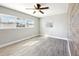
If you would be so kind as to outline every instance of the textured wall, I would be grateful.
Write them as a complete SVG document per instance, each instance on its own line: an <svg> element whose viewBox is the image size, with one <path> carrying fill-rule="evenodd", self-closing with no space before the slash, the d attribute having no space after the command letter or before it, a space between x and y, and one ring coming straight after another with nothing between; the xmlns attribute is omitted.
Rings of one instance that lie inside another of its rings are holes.
<svg viewBox="0 0 79 59"><path fill-rule="evenodd" d="M70 34L72 34L68 37L72 40L70 40L70 45L71 55L73 55L77 56L78 55L79 57L79 4L73 4L70 6L74 6L72 8L70 7L71 8L70 13L70 18L69 16L70 20L69 18L70 22Z"/></svg>
<svg viewBox="0 0 79 59"><path fill-rule="evenodd" d="M71 28L71 34L73 34L69 37L73 40L71 41L70 42L71 54L72 55L79 55L79 13L75 15L71 18L71 26L70 30Z"/></svg>

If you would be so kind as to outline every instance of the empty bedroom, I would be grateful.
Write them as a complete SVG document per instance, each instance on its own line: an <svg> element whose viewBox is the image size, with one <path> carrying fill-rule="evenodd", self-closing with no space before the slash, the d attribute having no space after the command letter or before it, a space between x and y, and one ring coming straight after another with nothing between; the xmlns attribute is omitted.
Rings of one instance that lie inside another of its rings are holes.
<svg viewBox="0 0 79 59"><path fill-rule="evenodd" d="M77 3L21 3L17 4L19 3L14 4L8 3L0 3L0 56L79 56L79 42L78 38L79 40L78 34L79 36L79 19L78 21L79 17L79 4Z"/></svg>

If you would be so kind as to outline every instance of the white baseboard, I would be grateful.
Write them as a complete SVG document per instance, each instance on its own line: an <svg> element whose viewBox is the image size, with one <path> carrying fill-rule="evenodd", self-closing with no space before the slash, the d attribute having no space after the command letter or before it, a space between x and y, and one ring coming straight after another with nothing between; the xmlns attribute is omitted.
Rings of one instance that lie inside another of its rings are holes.
<svg viewBox="0 0 79 59"><path fill-rule="evenodd" d="M54 36L48 36L50 37L60 39L65 40L69 40L67 38L63 38Z"/></svg>
<svg viewBox="0 0 79 59"><path fill-rule="evenodd" d="M10 42L0 45L0 48L5 47L12 44L22 41L28 39L32 38L36 36L39 36L39 34L37 35L35 35L28 37L21 39L14 41Z"/></svg>
<svg viewBox="0 0 79 59"><path fill-rule="evenodd" d="M68 48L69 56L71 56L71 52L69 42L69 40L67 40L67 44Z"/></svg>
<svg viewBox="0 0 79 59"><path fill-rule="evenodd" d="M65 40L68 40L68 38L63 38L54 36L48 35L41 34L39 35L44 36L54 38Z"/></svg>

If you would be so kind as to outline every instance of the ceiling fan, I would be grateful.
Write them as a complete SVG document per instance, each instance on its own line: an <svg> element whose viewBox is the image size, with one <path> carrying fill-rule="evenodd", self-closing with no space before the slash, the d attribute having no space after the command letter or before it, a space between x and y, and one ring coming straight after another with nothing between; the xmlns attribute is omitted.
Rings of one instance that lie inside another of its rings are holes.
<svg viewBox="0 0 79 59"><path fill-rule="evenodd" d="M49 9L49 7L42 7L42 5L38 3L35 5L34 6L34 10L36 10L32 13L35 14L36 12L37 9L40 13L44 14L45 13L41 10ZM31 9L33 9L32 7Z"/></svg>

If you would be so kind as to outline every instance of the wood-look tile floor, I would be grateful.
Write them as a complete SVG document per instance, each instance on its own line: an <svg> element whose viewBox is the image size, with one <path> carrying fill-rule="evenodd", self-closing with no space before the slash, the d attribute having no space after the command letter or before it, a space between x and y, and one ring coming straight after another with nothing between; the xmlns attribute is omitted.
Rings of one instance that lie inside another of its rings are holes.
<svg viewBox="0 0 79 59"><path fill-rule="evenodd" d="M51 38L47 37L49 38L46 37L34 37L34 38L22 41L15 44L13 44L3 48L0 48L0 55L3 56L68 56L69 54L68 53L67 42L68 41L59 39Z"/></svg>

